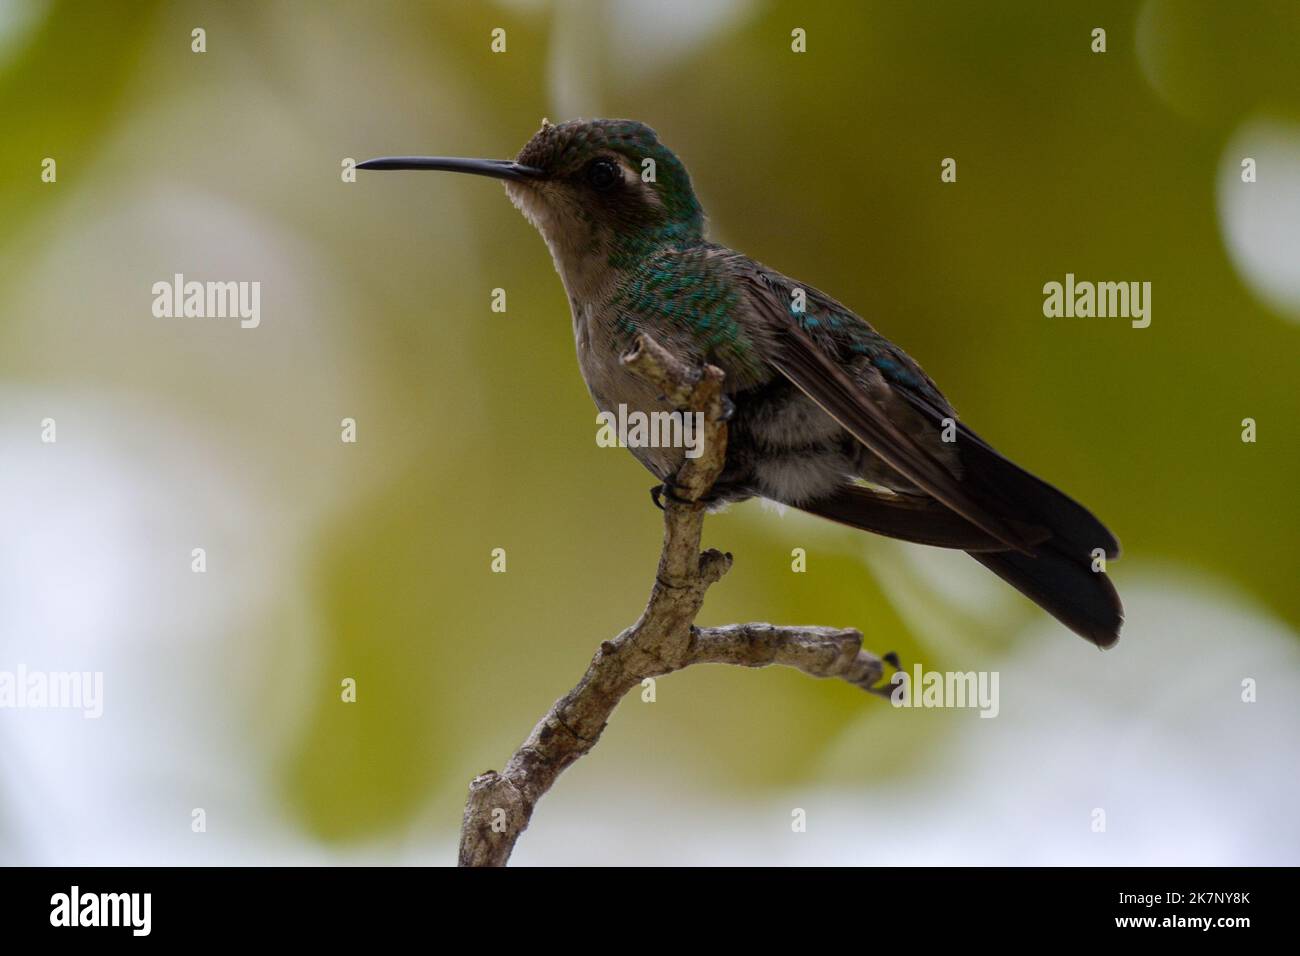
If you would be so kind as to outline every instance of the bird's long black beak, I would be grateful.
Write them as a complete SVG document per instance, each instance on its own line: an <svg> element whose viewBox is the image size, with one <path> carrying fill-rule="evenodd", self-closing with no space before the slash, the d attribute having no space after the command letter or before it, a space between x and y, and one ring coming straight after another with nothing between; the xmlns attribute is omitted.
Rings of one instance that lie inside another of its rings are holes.
<svg viewBox="0 0 1300 956"><path fill-rule="evenodd" d="M539 179L543 174L542 170L507 160L497 160L451 157L385 157L366 161L358 164L356 168L370 170L429 170L458 172L513 181L525 181Z"/></svg>

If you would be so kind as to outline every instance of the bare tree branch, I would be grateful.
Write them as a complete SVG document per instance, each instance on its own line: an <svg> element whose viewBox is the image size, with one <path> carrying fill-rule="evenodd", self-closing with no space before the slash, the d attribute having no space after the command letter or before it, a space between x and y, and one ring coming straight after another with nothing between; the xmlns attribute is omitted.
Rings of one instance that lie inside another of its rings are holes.
<svg viewBox="0 0 1300 956"><path fill-rule="evenodd" d="M625 365L657 386L674 408L703 413L705 432L701 456L686 460L673 481L673 494L664 501L665 533L657 574L647 605L637 622L611 640L603 641L579 683L550 708L499 774L490 770L472 780L462 824L459 858L460 866L504 866L539 801L565 769L593 748L622 697L647 678L658 677L697 663L716 663L755 667L777 664L794 667L814 677L839 678L870 692L883 675L882 660L862 649L862 636L857 630L820 627L787 627L758 623L699 629L693 625L708 588L729 570L733 557L713 549L699 552L705 507L700 502L723 471L727 433L722 389L723 373L712 365L701 369L685 366L647 335L641 335L634 349L622 358Z"/></svg>

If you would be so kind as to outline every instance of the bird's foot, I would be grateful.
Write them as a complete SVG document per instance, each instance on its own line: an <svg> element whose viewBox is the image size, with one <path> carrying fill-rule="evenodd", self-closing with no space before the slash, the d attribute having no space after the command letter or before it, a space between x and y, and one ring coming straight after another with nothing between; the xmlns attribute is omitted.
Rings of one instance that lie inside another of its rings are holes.
<svg viewBox="0 0 1300 956"><path fill-rule="evenodd" d="M867 689L870 694L892 700L893 694L897 686L893 683L892 674L882 683ZM896 652L891 651L883 655L882 661L893 668L894 673L899 673L902 669L900 660Z"/></svg>
<svg viewBox="0 0 1300 956"><path fill-rule="evenodd" d="M679 504L692 504L695 503L677 494L675 490L675 486L670 480L650 488L650 494L654 504L660 511L665 510L663 499Z"/></svg>

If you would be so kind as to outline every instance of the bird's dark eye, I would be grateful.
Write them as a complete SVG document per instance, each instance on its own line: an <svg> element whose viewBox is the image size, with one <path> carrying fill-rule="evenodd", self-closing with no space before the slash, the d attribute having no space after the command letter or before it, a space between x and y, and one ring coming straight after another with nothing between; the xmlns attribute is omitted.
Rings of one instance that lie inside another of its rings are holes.
<svg viewBox="0 0 1300 956"><path fill-rule="evenodd" d="M586 177L589 184L598 191L606 191L621 181L622 177L617 166L613 161L606 159L598 159L590 163L586 171Z"/></svg>

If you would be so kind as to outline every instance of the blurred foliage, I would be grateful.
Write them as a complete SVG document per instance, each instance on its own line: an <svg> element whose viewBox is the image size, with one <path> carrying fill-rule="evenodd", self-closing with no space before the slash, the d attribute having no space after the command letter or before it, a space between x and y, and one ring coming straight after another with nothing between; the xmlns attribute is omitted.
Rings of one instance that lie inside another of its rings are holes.
<svg viewBox="0 0 1300 956"><path fill-rule="evenodd" d="M13 3L5 13L5 26L15 30L25 27L32 29L0 63L0 117L4 118L5 148L0 151L0 218L8 227L0 243L6 246L18 237L25 220L53 197L33 171L46 156L74 158L73 165L63 166L64 175L85 171L76 161L90 163L99 141L118 117L119 96L129 74L140 64L142 43L150 36L147 27L158 5L152 0L123 0L90 4L67 0L55 3Z"/></svg>
<svg viewBox="0 0 1300 956"><path fill-rule="evenodd" d="M348 343L261 367L240 353L190 384L182 401L238 456L275 460L269 509L295 509L308 479L333 489L306 542L321 658L312 714L278 778L286 803L307 830L333 840L389 831L429 804L453 821L471 774L501 763L551 701L573 683L598 643L635 619L653 573L661 523L645 492L652 481L626 453L596 448L594 412L576 369L566 300L543 244L492 183L405 174L339 182L339 160L400 152L512 156L546 115L558 122L555 50L582 57L588 103L650 123L689 165L717 238L848 303L919 359L971 424L1013 458L1077 495L1115 527L1127 550L1113 571L1120 589L1146 565L1167 561L1213 572L1300 626L1300 592L1295 588L1296 328L1260 306L1229 265L1216 217L1215 178L1224 144L1241 120L1261 109L1296 118L1297 7L1289 3L1162 4L1150 16L1178 28L1157 37L1177 110L1154 93L1138 62L1134 3L744 3L726 28L652 68L624 72L611 40L614 6L537 4L283 3L54 3L23 47L0 67L0 112L9 138L0 160L0 211L8 227L0 306L0 375L33 381L132 390L169 409L204 340L77 359L79 326L101 316L16 314L13 297L33 263L64 255L64 234L97 215L104 195L132 204L156 176L248 210L307 249L306 281L328 283L328 304L317 313L288 298L253 336L270 336L293 315L296 341ZM724 787L786 785L804 778L837 730L872 706L851 689L775 671L751 673L716 667L662 680L654 707L627 702L595 753L559 785L636 774ZM933 665L979 666L980 644L961 662L938 660L869 574L860 555L889 547L842 530L779 519L751 502L709 522L707 541L736 553L736 567L706 605L706 622L754 619L863 627L869 647ZM1064 276L1153 283L1153 325L1136 331L1123 320L1044 320L1041 286ZM317 449L319 423L274 418L278 398L318 389L338 399L318 412L328 425L360 404L363 440L351 454ZM87 307L125 324L151 322L141 291L163 271L80 292ZM68 324L58 352L43 348L36 324ZM59 157L60 182L53 191L37 178L42 156ZM358 678L358 705L338 705L339 674ZM142 237L128 231L101 251L109 263ZM789 573L793 546L810 549L809 574ZM939 160L958 158L958 184L939 184ZM209 53L189 53L191 26L207 28ZM1106 25L1110 51L1089 53L1089 31ZM509 53L489 52L489 30L508 28ZM809 53L789 53L791 27L807 29ZM491 548L507 549L509 573L489 574ZM489 312L489 291L508 289L508 314ZM1258 420L1260 442L1242 444L1239 421ZM257 400L232 412L224 403L253 389ZM892 715L880 707L870 716L886 734Z"/></svg>

